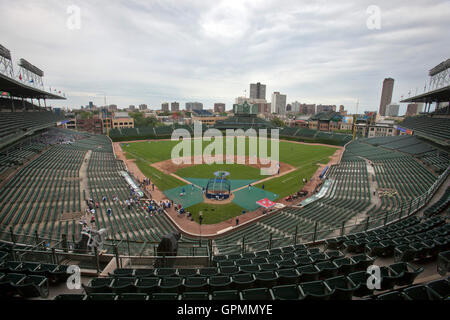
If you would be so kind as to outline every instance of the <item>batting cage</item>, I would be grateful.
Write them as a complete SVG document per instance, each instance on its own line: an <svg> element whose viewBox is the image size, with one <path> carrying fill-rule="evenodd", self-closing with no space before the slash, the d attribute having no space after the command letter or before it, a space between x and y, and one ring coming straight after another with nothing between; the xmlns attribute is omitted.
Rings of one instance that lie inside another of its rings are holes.
<svg viewBox="0 0 450 320"><path fill-rule="evenodd" d="M215 178L209 180L206 187L206 192L205 194L207 198L211 199L222 200L227 199L230 197L231 191L231 186L230 182L226 179L222 178Z"/></svg>

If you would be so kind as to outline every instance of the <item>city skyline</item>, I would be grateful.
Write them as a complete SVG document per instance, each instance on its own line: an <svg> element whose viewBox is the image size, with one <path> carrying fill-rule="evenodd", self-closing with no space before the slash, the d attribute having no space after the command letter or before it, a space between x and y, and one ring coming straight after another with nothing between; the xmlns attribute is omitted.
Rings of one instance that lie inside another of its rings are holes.
<svg viewBox="0 0 450 320"><path fill-rule="evenodd" d="M63 106L78 108L92 100L95 105L103 105L106 94L108 104L116 104L122 107L146 103L152 109L159 109L162 102L178 101L182 105L191 101L201 101L206 108L212 108L217 101L225 103L228 111L232 108L235 98L249 91L249 84L260 82L267 85L266 96L278 91L286 94L289 102L342 105L350 112L355 112L358 98L360 109L378 110L383 78L392 77L396 81L392 102L397 103L409 93L423 92L428 70L447 58L445 54L450 51L450 45L445 12L450 12L450 4L445 1L381 1L377 3L381 11L381 28L373 31L367 27L369 1L321 2L313 5L296 1L283 1L282 5L275 1L203 3L196 1L158 3L137 1L104 5L102 1L93 3L81 2L77 4L81 10L81 29L69 30L66 26L68 1L25 1L8 3L0 13L0 26L3 32L2 44L11 50L14 62L23 57L45 71L44 83L46 88L51 87L65 92L69 100L51 103L54 107ZM401 104L400 115L406 111L406 104ZM428 46L437 46L441 50L428 50ZM173 15L181 11L185 15Z"/></svg>

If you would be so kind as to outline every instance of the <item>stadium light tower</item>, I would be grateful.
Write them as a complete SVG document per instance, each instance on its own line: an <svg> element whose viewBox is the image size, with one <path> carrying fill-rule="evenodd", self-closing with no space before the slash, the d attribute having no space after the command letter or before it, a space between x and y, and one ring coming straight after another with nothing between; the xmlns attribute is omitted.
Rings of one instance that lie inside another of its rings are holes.
<svg viewBox="0 0 450 320"><path fill-rule="evenodd" d="M12 63L10 50L1 45L0 46L0 72L5 75L11 78L14 78L13 64Z"/></svg>
<svg viewBox="0 0 450 320"><path fill-rule="evenodd" d="M43 79L42 79L44 75L44 72L30 63L24 59L21 58L18 64L20 68L19 69L19 74L18 78L27 82L27 84L31 84L42 89L44 89Z"/></svg>

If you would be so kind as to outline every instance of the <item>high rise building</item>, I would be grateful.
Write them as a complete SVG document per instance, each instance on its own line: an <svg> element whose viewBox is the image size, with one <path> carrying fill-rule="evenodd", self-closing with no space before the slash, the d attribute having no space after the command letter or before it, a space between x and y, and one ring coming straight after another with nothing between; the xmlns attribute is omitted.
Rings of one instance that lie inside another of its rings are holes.
<svg viewBox="0 0 450 320"><path fill-rule="evenodd" d="M272 94L271 109L271 113L275 113L283 115L286 114L286 104L287 96L279 93L280 92L275 92Z"/></svg>
<svg viewBox="0 0 450 320"><path fill-rule="evenodd" d="M383 85L381 98L380 102L379 115L382 116L386 116L386 106L391 103L393 91L394 83L394 79L390 78L385 78L383 82Z"/></svg>
<svg viewBox="0 0 450 320"><path fill-rule="evenodd" d="M199 110L203 110L203 104L200 102L189 102L185 103L185 109L188 111Z"/></svg>
<svg viewBox="0 0 450 320"><path fill-rule="evenodd" d="M389 104L386 106L385 113L386 113L385 116L396 117L398 116L399 110L399 104Z"/></svg>
<svg viewBox="0 0 450 320"><path fill-rule="evenodd" d="M215 103L214 106L214 112L219 113L224 113L225 111L226 105L223 103Z"/></svg>
<svg viewBox="0 0 450 320"><path fill-rule="evenodd" d="M297 101L291 103L292 108L292 112L295 113L299 113L300 111L300 109L301 103Z"/></svg>
<svg viewBox="0 0 450 320"><path fill-rule="evenodd" d="M166 112L169 111L169 103L162 103L161 107L162 111Z"/></svg>
<svg viewBox="0 0 450 320"><path fill-rule="evenodd" d="M336 105L317 105L316 109L316 113L327 112L331 111L336 112Z"/></svg>
<svg viewBox="0 0 450 320"><path fill-rule="evenodd" d="M250 99L265 99L266 95L266 85L262 84L259 82L255 84L250 84Z"/></svg>
<svg viewBox="0 0 450 320"><path fill-rule="evenodd" d="M139 106L139 110L143 111L148 109L146 108L148 107L147 104L140 104Z"/></svg>
<svg viewBox="0 0 450 320"><path fill-rule="evenodd" d="M174 111L179 111L179 103L177 102L172 102L171 105L171 111L176 112Z"/></svg>
<svg viewBox="0 0 450 320"><path fill-rule="evenodd" d="M135 109L135 105L130 105L129 108L130 111L134 111Z"/></svg>
<svg viewBox="0 0 450 320"><path fill-rule="evenodd" d="M316 110L316 105L314 104L301 104L300 107L299 112L300 114L309 115L314 115Z"/></svg>

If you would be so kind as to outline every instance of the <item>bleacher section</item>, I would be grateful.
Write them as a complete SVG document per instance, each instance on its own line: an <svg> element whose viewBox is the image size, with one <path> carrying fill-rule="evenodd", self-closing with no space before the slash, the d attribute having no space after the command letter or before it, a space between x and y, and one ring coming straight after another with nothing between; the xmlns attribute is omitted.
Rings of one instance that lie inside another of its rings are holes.
<svg viewBox="0 0 450 320"><path fill-rule="evenodd" d="M326 144L342 145L342 146L352 140L352 136L345 134L321 131L305 128L298 128L286 127L280 130L280 137L289 138L295 138L304 141L309 142L328 143Z"/></svg>
<svg viewBox="0 0 450 320"><path fill-rule="evenodd" d="M415 135L422 136L431 140L437 143L449 146L450 142L450 117L438 117L434 116L432 117L424 115L425 116L420 116L408 117L401 123L398 125L401 127L413 130Z"/></svg>
<svg viewBox="0 0 450 320"><path fill-rule="evenodd" d="M64 117L48 111L42 111L38 112L0 112L0 148L12 138L16 140L26 134L29 134L38 130L50 127L55 126L56 122L64 120Z"/></svg>
<svg viewBox="0 0 450 320"><path fill-rule="evenodd" d="M171 138L172 132L176 129L186 129L192 136L194 132L194 125L183 125L175 124L168 126L144 127L113 129L109 130L109 137L114 141L140 140L149 139L156 139ZM208 128L204 125L202 125L202 133Z"/></svg>
<svg viewBox="0 0 450 320"><path fill-rule="evenodd" d="M245 130L252 129L258 130L259 129L270 129L275 127L269 122L254 115L236 115L223 120L218 120L214 126L215 128L220 130L229 129L241 129Z"/></svg>

